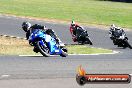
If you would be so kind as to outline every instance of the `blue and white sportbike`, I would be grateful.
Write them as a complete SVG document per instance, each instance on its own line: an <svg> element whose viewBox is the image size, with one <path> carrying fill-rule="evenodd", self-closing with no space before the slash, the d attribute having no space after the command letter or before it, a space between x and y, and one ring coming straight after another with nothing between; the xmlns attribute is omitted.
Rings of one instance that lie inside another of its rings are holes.
<svg viewBox="0 0 132 88"><path fill-rule="evenodd" d="M61 46L56 42L55 38L52 37L42 30L40 29L36 29L32 31L30 36L29 39L30 43L35 47L33 48L37 50L36 53L39 52L43 55L43 56L48 57L52 55L59 55L63 57L64 57L68 56L67 51L67 49Z"/></svg>

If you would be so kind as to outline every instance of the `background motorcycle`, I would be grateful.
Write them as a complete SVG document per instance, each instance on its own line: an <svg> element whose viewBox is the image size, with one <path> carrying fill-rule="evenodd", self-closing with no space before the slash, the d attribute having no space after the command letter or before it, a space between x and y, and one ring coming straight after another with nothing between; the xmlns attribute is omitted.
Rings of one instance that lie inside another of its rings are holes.
<svg viewBox="0 0 132 88"><path fill-rule="evenodd" d="M77 42L83 44L88 44L93 45L93 43L92 43L90 38L86 30L85 30L81 27L79 27L76 32Z"/></svg>
<svg viewBox="0 0 132 88"><path fill-rule="evenodd" d="M59 44L57 44L56 40L54 38L47 34L43 31L40 29L34 29L31 33L30 37L29 38L30 43L32 43L34 47L35 48L36 48L38 52L40 52L43 56L47 57L51 55L59 55L63 57L65 57L69 54L67 54L67 49L63 47L60 47Z"/></svg>
<svg viewBox="0 0 132 88"><path fill-rule="evenodd" d="M124 47L122 48L130 47L128 48L132 49L132 46L129 44L128 39L129 38L127 38L125 33L118 32L114 32L114 36L111 37L111 38L113 41L114 45L118 45L118 47Z"/></svg>

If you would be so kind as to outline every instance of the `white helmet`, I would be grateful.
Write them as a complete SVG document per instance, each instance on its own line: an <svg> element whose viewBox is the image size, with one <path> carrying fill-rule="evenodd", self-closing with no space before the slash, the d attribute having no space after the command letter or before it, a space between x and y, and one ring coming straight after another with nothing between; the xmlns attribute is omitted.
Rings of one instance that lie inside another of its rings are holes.
<svg viewBox="0 0 132 88"><path fill-rule="evenodd" d="M114 30L116 27L113 23L110 27L110 29Z"/></svg>
<svg viewBox="0 0 132 88"><path fill-rule="evenodd" d="M73 19L71 25L71 26L75 26L75 23Z"/></svg>

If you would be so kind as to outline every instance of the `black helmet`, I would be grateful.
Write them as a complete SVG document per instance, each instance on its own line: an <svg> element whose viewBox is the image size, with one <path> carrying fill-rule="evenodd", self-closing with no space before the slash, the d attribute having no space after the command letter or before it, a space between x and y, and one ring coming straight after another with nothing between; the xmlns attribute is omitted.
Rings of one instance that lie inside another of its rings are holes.
<svg viewBox="0 0 132 88"><path fill-rule="evenodd" d="M31 26L31 23L27 22L23 22L22 24L22 28L26 33L28 31Z"/></svg>

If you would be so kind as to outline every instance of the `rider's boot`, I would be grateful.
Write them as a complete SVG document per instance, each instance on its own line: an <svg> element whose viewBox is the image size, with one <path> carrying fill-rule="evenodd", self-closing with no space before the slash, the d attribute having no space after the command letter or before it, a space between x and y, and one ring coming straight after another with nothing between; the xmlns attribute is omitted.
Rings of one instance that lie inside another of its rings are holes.
<svg viewBox="0 0 132 88"><path fill-rule="evenodd" d="M38 50L35 46L33 50L33 51L37 53L38 53Z"/></svg>

